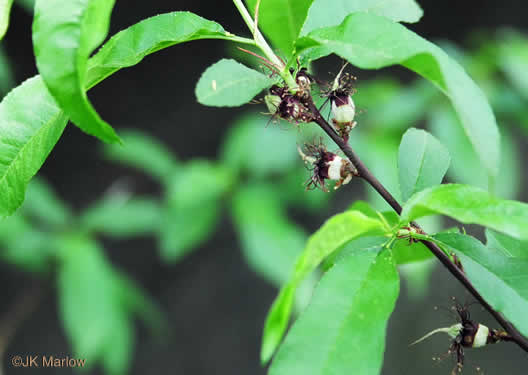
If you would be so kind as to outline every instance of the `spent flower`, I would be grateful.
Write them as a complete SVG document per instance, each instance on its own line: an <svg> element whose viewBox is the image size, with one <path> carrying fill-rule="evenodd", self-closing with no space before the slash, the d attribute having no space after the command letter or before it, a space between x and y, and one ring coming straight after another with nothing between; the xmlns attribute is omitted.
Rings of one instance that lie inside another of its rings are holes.
<svg viewBox="0 0 528 375"><path fill-rule="evenodd" d="M325 180L332 180L337 181L335 185L334 189L338 188L342 185L349 183L354 175L357 175L357 170L349 160L327 150L323 143L317 144L305 144L304 151L298 146L298 151L302 159L309 167L312 172L311 176L307 182L307 189L319 187L324 191L329 191L326 187Z"/></svg>

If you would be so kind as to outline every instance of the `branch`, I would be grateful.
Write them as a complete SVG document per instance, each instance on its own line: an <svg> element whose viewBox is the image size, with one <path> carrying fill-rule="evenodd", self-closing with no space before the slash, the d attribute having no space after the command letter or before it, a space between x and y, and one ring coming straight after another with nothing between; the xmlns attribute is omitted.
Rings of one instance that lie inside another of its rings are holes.
<svg viewBox="0 0 528 375"><path fill-rule="evenodd" d="M37 307L47 289L47 285L42 285L46 282L42 280L36 280L33 284L20 294L18 295L13 303L5 314L0 320L0 366L1 366L5 352L11 339L14 335L16 331L24 321L26 319L32 314Z"/></svg>
<svg viewBox="0 0 528 375"><path fill-rule="evenodd" d="M368 169L359 158L352 148L338 135L334 129L323 117L315 105L311 96L306 99L305 104L310 110L314 116L314 120L336 144L350 160L356 168L360 177L369 183L384 199L400 216L402 208L395 198L388 192L382 184ZM424 240L420 240L436 257L447 269L481 304L512 337L513 341L528 353L528 340L509 322L485 300L479 292L475 288L466 276L435 243ZM417 224L413 223L416 228L421 229Z"/></svg>

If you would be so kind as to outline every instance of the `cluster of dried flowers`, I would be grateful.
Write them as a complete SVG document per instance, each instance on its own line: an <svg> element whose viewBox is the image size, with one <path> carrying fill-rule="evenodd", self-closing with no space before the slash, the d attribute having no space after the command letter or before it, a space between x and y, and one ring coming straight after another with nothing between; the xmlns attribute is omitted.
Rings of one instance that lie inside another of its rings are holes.
<svg viewBox="0 0 528 375"><path fill-rule="evenodd" d="M304 68L300 68L296 74L297 89L293 92L286 86L274 85L269 89L269 93L265 96L264 101L273 117L283 119L296 124L313 122L320 114L320 109L314 109L311 94L313 85L318 83ZM303 149L299 148L299 154L312 172L311 176L306 185L308 189L319 187L324 191L328 191L324 180L337 181L334 188L336 189L340 186L348 183L358 172L349 160L327 150L324 144L320 140L318 143L306 144ZM329 101L331 106L331 122L336 132L344 141L348 143L350 131L356 126L355 116L356 112L354 103L351 96L356 91L353 87L354 77L348 73L344 73L345 65L341 70L331 85L321 91L321 96L327 98L323 106Z"/></svg>

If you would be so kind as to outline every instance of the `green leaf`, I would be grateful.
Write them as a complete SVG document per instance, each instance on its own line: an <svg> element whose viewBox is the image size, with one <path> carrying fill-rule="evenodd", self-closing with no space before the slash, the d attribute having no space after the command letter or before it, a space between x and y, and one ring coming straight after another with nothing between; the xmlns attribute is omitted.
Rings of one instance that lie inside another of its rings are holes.
<svg viewBox="0 0 528 375"><path fill-rule="evenodd" d="M232 169L242 172L246 172L252 176L261 177L272 174L288 171L300 165L300 159L296 149L296 136L294 132L284 130L277 126L266 126L270 119L260 114L248 114L237 120L228 132L221 154L223 162Z"/></svg>
<svg viewBox="0 0 528 375"><path fill-rule="evenodd" d="M431 81L450 99L462 122L465 131L490 176L496 176L499 165L499 135L493 113L483 93L469 77L462 68L438 47L415 34L401 25L379 16L363 13L353 13L339 26L316 30L298 41L297 46L299 53L306 49L322 46L362 69L377 69L396 64L400 64L416 72Z"/></svg>
<svg viewBox="0 0 528 375"><path fill-rule="evenodd" d="M528 275L526 271L528 267L528 259L507 257L497 252L492 252L476 239L467 235L455 234L435 234L435 239L440 242L442 246L447 246L457 254L464 268L465 273L476 289L495 310L501 313L524 335L528 335L528 321L525 313L528 308Z"/></svg>
<svg viewBox="0 0 528 375"><path fill-rule="evenodd" d="M287 327L291 312L292 304L296 289L304 279L308 275L317 268L324 259L354 239L369 234L379 234L384 229L381 220L372 219L357 211L348 211L334 216L325 222L321 228L310 237L305 248L296 261L293 272L289 280L282 288L272 306L265 323L261 355L261 359L264 363L269 360L280 343Z"/></svg>
<svg viewBox="0 0 528 375"><path fill-rule="evenodd" d="M204 105L220 107L224 106L231 107L239 106L247 103L263 90L271 86L274 82L272 79L257 71L249 68L231 59L222 59L208 68L201 76L196 86L195 93L198 101Z"/></svg>
<svg viewBox="0 0 528 375"><path fill-rule="evenodd" d="M60 109L38 75L15 88L0 104L0 190L4 192L0 197L0 216L8 215L15 211L23 200L27 182L39 169L60 136L67 122L67 117ZM148 54L184 41L203 38L212 38L236 40L236 37L223 30L220 25L187 12L174 12L149 18L117 34L106 43L96 55L89 60L86 76L86 87L90 88L119 69L137 64Z"/></svg>
<svg viewBox="0 0 528 375"><path fill-rule="evenodd" d="M105 156L110 159L140 169L155 178L161 181L166 182L171 179L173 174L176 172L178 164L168 148L156 139L148 134L138 130L127 130L120 132L124 141L123 145L116 144L104 146Z"/></svg>
<svg viewBox="0 0 528 375"><path fill-rule="evenodd" d="M67 123L67 119L57 106L54 100L46 89L40 77L35 77L26 81L9 93L0 104L0 192L0 216L10 215L23 203L26 187L29 181L42 165L61 135Z"/></svg>
<svg viewBox="0 0 528 375"><path fill-rule="evenodd" d="M428 126L431 131L448 149L451 156L451 162L447 173L450 180L459 183L468 184L488 190L488 177L485 170L478 157L471 145L470 140L464 132L463 128L460 122L456 117L455 113L448 108L445 107L431 111L428 117Z"/></svg>
<svg viewBox="0 0 528 375"><path fill-rule="evenodd" d="M126 310L140 318L147 324L154 334L162 334L167 327L166 319L155 302L147 294L141 287L124 275L118 274L117 285L118 283L118 294L126 309Z"/></svg>
<svg viewBox="0 0 528 375"><path fill-rule="evenodd" d="M399 224L399 215L391 209L390 211L386 211L380 212L376 210L368 203L364 201L356 200L348 209L348 211L358 211L366 216L374 219L378 219L382 218L386 225L385 229L388 233L395 229Z"/></svg>
<svg viewBox="0 0 528 375"><path fill-rule="evenodd" d="M528 100L528 75L525 68L528 64L528 38L522 34L512 30L507 30L502 33L499 42L499 50L494 57L498 57L498 64L510 82L524 98Z"/></svg>
<svg viewBox="0 0 528 375"><path fill-rule="evenodd" d="M182 168L178 174L174 176L168 191L168 206L162 221L160 230L161 256L166 262L174 262L178 260L191 250L205 241L215 228L221 206L220 198L230 189L233 183L233 177L229 170L203 160L194 160Z"/></svg>
<svg viewBox="0 0 528 375"><path fill-rule="evenodd" d="M320 28L339 25L350 13L360 12L364 12L386 17L396 22L406 22L411 23L418 22L422 16L423 12L419 5L413 0L335 0L331 1L321 0L314 0L312 6L310 7L306 21L302 29L301 35L306 35L312 31Z"/></svg>
<svg viewBox="0 0 528 375"><path fill-rule="evenodd" d="M34 217L44 223L56 228L63 229L71 223L73 217L70 208L61 200L47 183L42 178L36 178L31 181L28 187L26 198L22 207L22 212Z"/></svg>
<svg viewBox="0 0 528 375"><path fill-rule="evenodd" d="M404 204L400 222L406 223L426 215L437 214L449 216L458 221L468 224L479 224L499 231L519 239L528 239L528 204L516 201L497 199L484 190L467 185L447 184L427 189L414 195Z"/></svg>
<svg viewBox="0 0 528 375"><path fill-rule="evenodd" d="M84 211L79 220L81 227L89 232L96 232L118 238L125 238L136 236L152 235L157 233L161 223L163 211L157 200L151 198L134 196L132 197L126 193L116 193L105 197Z"/></svg>
<svg viewBox="0 0 528 375"><path fill-rule="evenodd" d="M122 68L129 67L137 64L146 56L168 47L184 42L202 39L221 39L237 41L237 37L223 29L218 23L208 20L189 12L173 12L155 16L144 20L114 35L88 62L86 77L86 86L90 88L99 82Z"/></svg>
<svg viewBox="0 0 528 375"><path fill-rule="evenodd" d="M501 148L500 167L498 177L490 184L486 172L473 148L459 121L451 110L443 109L431 111L428 124L432 132L442 143L448 147L451 158L451 164L447 173L449 178L453 181L483 188L503 198L515 198L520 188L520 166L517 146L508 130L504 127L501 128Z"/></svg>
<svg viewBox="0 0 528 375"><path fill-rule="evenodd" d="M35 15L33 25L33 37L34 51L38 69L49 90L61 107L75 124L88 134L96 136L105 142L119 142L119 138L111 126L102 120L90 103L86 94L85 81L88 58L93 50L107 37L111 12L116 0L84 0L80 1L56 0L37 0L35 7Z"/></svg>
<svg viewBox="0 0 528 375"><path fill-rule="evenodd" d="M284 202L284 204L296 206L295 207L313 214L319 214L327 209L328 209L330 201L333 197L333 195L323 191L321 189L309 190L306 189L306 182L310 177L311 172L300 166L301 161L298 158L296 167L284 173L282 178L278 181L281 198Z"/></svg>
<svg viewBox="0 0 528 375"><path fill-rule="evenodd" d="M69 236L61 239L56 243L61 253L58 275L59 310L66 332L70 339L75 353L81 358L85 358L87 365L92 366L100 359L107 371L111 374L123 374L130 365L130 359L132 352L133 330L130 313L122 297L118 275L113 270L96 243L84 237Z"/></svg>
<svg viewBox="0 0 528 375"><path fill-rule="evenodd" d="M407 264L417 262L419 262L430 259L434 256L429 249L421 242L411 242L407 239L398 239L394 244L392 250L395 261L399 265L403 264Z"/></svg>
<svg viewBox="0 0 528 375"><path fill-rule="evenodd" d="M389 136L379 137L379 133L365 134L365 132L359 129L354 129L354 135L350 138L350 142L353 148L357 151L359 155L364 155L364 161L369 167L372 172L382 183L389 192L394 196L396 200L401 201L401 195L398 177L397 161L398 157L398 149L400 138L395 136ZM376 209L381 210L393 209L388 204L370 185L365 182L364 185L367 190L369 201Z"/></svg>
<svg viewBox="0 0 528 375"><path fill-rule="evenodd" d="M406 281L407 293L412 300L421 300L427 295L431 282L431 275L437 263L433 260L429 259L429 260L403 264L398 267L401 276Z"/></svg>
<svg viewBox="0 0 528 375"><path fill-rule="evenodd" d="M521 189L521 181L523 170L521 163L522 158L518 143L507 127L501 127L501 151L500 168L498 176L494 183L492 192L501 198L514 199L518 196Z"/></svg>
<svg viewBox="0 0 528 375"><path fill-rule="evenodd" d="M54 260L55 250L52 244L53 239L51 234L37 230L27 219L20 215L15 215L3 220L0 226L0 259L15 266L33 273L41 272L43 273L51 271Z"/></svg>
<svg viewBox="0 0 528 375"><path fill-rule="evenodd" d="M311 303L295 323L278 352L269 371L270 375L286 374L293 375L358 374L367 375L377 375L381 370L383 360L387 322L394 308L399 291L399 278L389 249L382 251L380 246L366 251L362 249L354 249L324 275L316 289Z"/></svg>
<svg viewBox="0 0 528 375"><path fill-rule="evenodd" d="M14 0L0 0L0 40L2 40L7 30L9 24L9 20L10 12L13 1Z"/></svg>
<svg viewBox="0 0 528 375"><path fill-rule="evenodd" d="M383 132L392 131L400 132L408 128L410 124L418 124L419 122L431 108L431 103L437 96L438 92L428 81L418 80L409 85L403 85L389 78L378 78L358 84L358 95L354 96L354 100L357 108L371 108L374 110L367 110L361 117L361 124L373 131Z"/></svg>
<svg viewBox="0 0 528 375"><path fill-rule="evenodd" d="M288 58L293 50L294 43L297 38L304 23L313 0L266 0L260 2L259 10L258 25L259 29L271 40L272 44L279 48ZM246 0L252 15L254 16L257 0Z"/></svg>
<svg viewBox="0 0 528 375"><path fill-rule="evenodd" d="M378 211L377 211L368 203L364 201L358 200L357 200L350 206L348 210L353 211L358 211L365 215L366 216L375 219L379 218L379 216Z"/></svg>
<svg viewBox="0 0 528 375"><path fill-rule="evenodd" d="M528 258L528 241L521 241L500 233L488 229L487 228L485 232L487 241L486 245L491 251L500 253L507 257Z"/></svg>
<svg viewBox="0 0 528 375"><path fill-rule="evenodd" d="M279 286L286 282L297 257L303 249L307 237L303 230L298 227L288 219L281 205L279 192L271 186L262 184L244 188L237 192L233 200L233 214L242 246L243 253L251 267L267 280Z"/></svg>
<svg viewBox="0 0 528 375"><path fill-rule="evenodd" d="M448 151L440 142L426 131L411 128L403 135L399 150L398 166L399 172L399 178L402 195L404 201L408 200L410 196L429 187L440 184L449 166L450 158Z"/></svg>
<svg viewBox="0 0 528 375"><path fill-rule="evenodd" d="M409 238L403 238L395 241L392 248L393 257L398 265L409 265L417 262L421 263L434 257L431 251L421 242L410 241ZM439 232L441 225L439 221L440 217L438 216L430 216L419 220L418 224L427 232L432 233ZM447 230L450 232L454 231L458 233L458 228L452 228ZM397 222L394 227L399 228L399 216L397 216ZM420 275L420 267L417 265L418 273ZM427 265L424 265L424 269L426 269Z"/></svg>

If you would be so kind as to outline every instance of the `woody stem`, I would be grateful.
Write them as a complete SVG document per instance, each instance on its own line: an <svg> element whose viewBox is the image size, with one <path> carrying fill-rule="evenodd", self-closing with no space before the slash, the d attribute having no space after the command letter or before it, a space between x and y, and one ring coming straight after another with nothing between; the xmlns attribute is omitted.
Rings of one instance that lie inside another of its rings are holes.
<svg viewBox="0 0 528 375"><path fill-rule="evenodd" d="M335 143L349 159L356 168L359 176L375 189L392 208L400 215L402 210L401 206L398 202L375 176L369 170L350 146L337 133L321 114L315 105L312 98L310 97L305 100L305 104L313 115L314 120L322 129ZM528 353L528 340L509 322L485 300L481 294L476 289L460 268L456 266L441 248L433 242L425 240L420 240L447 269L481 304L497 321L511 336L512 340ZM417 229L422 230L416 223L412 223Z"/></svg>

